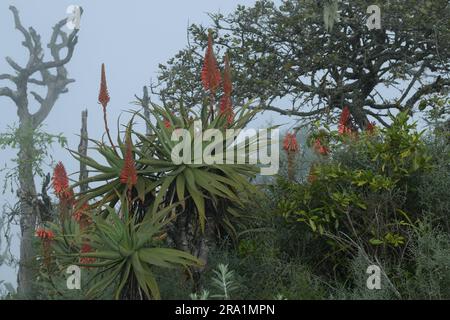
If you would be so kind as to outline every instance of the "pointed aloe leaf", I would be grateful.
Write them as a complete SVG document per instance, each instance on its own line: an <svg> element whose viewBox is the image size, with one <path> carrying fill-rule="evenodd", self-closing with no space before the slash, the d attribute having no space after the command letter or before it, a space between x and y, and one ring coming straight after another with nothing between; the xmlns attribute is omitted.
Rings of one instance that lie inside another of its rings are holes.
<svg viewBox="0 0 450 320"><path fill-rule="evenodd" d="M183 173L185 174L185 178L187 182L187 187L188 191L194 202L197 208L199 216L199 220L202 232L204 231L205 225L206 216L205 211L205 200L203 194L197 189L195 181L195 177L191 169L190 168L186 168L186 169Z"/></svg>

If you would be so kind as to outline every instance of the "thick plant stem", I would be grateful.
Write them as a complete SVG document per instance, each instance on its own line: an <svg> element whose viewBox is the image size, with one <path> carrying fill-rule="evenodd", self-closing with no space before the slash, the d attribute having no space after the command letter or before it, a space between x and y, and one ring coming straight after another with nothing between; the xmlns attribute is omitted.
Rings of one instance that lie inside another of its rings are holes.
<svg viewBox="0 0 450 320"><path fill-rule="evenodd" d="M287 156L288 158L287 164L288 166L288 179L292 181L293 179L294 181L295 173L295 163L296 153L294 152L288 152Z"/></svg>
<svg viewBox="0 0 450 320"><path fill-rule="evenodd" d="M213 92L210 92L210 110L211 122L214 121L214 104L215 100Z"/></svg>
<svg viewBox="0 0 450 320"><path fill-rule="evenodd" d="M118 155L116 149L115 145L114 144L110 135L110 133L107 121L107 115L106 108L107 107L103 106L103 116L105 128L106 133L108 137L110 143L113 149L116 154L117 155Z"/></svg>
<svg viewBox="0 0 450 320"><path fill-rule="evenodd" d="M78 148L78 152L84 156L87 157L88 140L87 123L88 111L87 109L83 111L82 112L82 123L80 131L80 142ZM80 162L80 166L79 181L82 181L88 178L88 174L87 167L85 163ZM84 192L88 190L88 185L84 183L80 185L80 192Z"/></svg>
<svg viewBox="0 0 450 320"><path fill-rule="evenodd" d="M21 235L20 250L20 257L18 277L18 292L21 296L21 298L28 299L32 298L32 285L35 278L35 259L36 253L33 245L33 241L37 217L37 213L32 204L36 196L35 182L33 177L32 162L32 155L34 151L33 144L31 137L27 136L21 139L19 155L19 185L20 209L21 213L20 222ZM27 132L27 123L21 125L21 132Z"/></svg>

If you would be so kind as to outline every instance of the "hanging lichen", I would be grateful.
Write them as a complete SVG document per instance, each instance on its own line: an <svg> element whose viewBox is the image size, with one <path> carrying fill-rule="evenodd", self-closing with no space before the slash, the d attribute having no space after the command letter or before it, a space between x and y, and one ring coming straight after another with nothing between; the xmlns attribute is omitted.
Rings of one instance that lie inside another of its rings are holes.
<svg viewBox="0 0 450 320"><path fill-rule="evenodd" d="M338 1L340 0L326 0L325 2L324 0L323 16L324 20L325 28L329 33L333 29L335 22L340 22L340 18L338 10Z"/></svg>

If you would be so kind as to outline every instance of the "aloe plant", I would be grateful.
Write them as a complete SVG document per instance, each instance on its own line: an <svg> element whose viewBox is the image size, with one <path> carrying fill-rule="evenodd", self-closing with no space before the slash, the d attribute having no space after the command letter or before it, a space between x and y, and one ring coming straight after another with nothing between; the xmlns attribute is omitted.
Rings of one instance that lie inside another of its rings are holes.
<svg viewBox="0 0 450 320"><path fill-rule="evenodd" d="M73 220L65 223L62 229L56 225L51 225L56 235L52 245L56 257L62 265L75 264L95 271L94 282L88 289L86 294L88 298L97 298L102 296L105 290L113 288L114 299L160 299L161 297L154 273L154 267L170 268L179 267L184 267L201 264L199 260L188 253L171 248L163 247L160 239L165 236L165 228L170 221L167 216L176 206L168 207L154 214L147 214L139 223L139 216L130 213L126 198L121 197L121 207L119 212L108 206L109 215L105 218L100 215L91 215L92 223L89 227L82 231L75 227ZM82 249L88 243L90 250L84 253Z"/></svg>
<svg viewBox="0 0 450 320"><path fill-rule="evenodd" d="M110 141L111 147L102 142L94 141L95 149L103 159L103 164L90 157L71 151L75 158L91 169L91 177L72 186L96 183L95 187L77 195L80 205L92 201L91 208L99 208L106 204L112 209L122 197L127 197L131 207L142 217L151 216L175 203L182 204L173 209L174 218L167 235L175 242L177 248L191 253L206 263L209 248L216 235L224 231L236 238L235 222L240 216L239 210L258 190L251 181L258 171L258 166L245 162L236 165L237 155L233 164L208 164L194 160L194 151L191 160L180 163L172 159L172 152L178 142L171 140L172 135L178 130L185 130L190 133L190 141L186 142L193 150L199 147L202 155L206 148L217 146L219 151L236 147L241 151L240 158L249 159L250 153L259 142L255 137L239 142L234 138L226 141L200 142L200 146L194 142L196 133L195 122L199 121L203 125L199 130L217 129L225 136L225 130L230 128L237 130L244 129L257 113L259 109L250 109L248 104L233 108L231 96L232 89L229 60L225 58L225 67L223 87L223 97L216 103L215 94L221 81L220 72L217 67L210 39L205 57L203 70L201 75L205 90L209 91L209 101L196 108L185 108L182 103L172 106L151 104L149 110L152 120L136 111L127 126L123 137L117 136L117 147ZM141 117L146 123L148 129L145 135L134 129L134 121ZM134 175L124 183L123 172L128 167ZM108 210L102 210L102 216L106 217L110 214ZM225 153L214 155L225 160Z"/></svg>

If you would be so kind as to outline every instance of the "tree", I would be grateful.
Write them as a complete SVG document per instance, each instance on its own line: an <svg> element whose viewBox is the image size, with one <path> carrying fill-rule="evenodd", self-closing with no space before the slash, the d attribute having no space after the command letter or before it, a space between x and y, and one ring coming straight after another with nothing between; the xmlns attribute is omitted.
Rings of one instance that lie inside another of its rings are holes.
<svg viewBox="0 0 450 320"><path fill-rule="evenodd" d="M16 104L19 123L17 132L18 136L18 181L19 187L21 242L20 247L20 260L18 278L18 293L28 298L32 293L32 282L34 278L34 270L32 266L35 255L32 241L39 212L33 168L33 162L36 152L34 144L35 134L54 106L59 95L68 92L67 85L75 81L69 78L65 65L71 60L77 41L77 29L74 29L69 35L61 29L66 23L68 19L63 19L55 25L48 45L51 56L50 60L44 62L44 52L41 41L41 36L30 26L27 30L21 23L18 10L13 6L9 6L14 18L15 27L24 37L23 45L28 51L28 60L25 66L21 66L10 57L6 57L6 62L14 69L14 74L0 74L0 80L7 80L15 84L15 90L8 87L0 87L0 95L10 99ZM45 98L34 91L30 91L30 86L44 87L47 91ZM37 112L32 113L30 109L31 103L29 96L30 94L38 104Z"/></svg>
<svg viewBox="0 0 450 320"><path fill-rule="evenodd" d="M450 7L447 0L404 0L379 3L381 11L381 29L369 30L365 23L368 18L367 7L374 3L361 0L338 1L339 21L334 22L333 29L325 25L323 19L324 1L301 0L283 1L279 7L269 0L260 0L252 7L238 6L234 13L227 16L219 13L210 15L216 43L227 51L233 64L235 87L235 105L257 97L255 103L264 110L276 112L283 115L299 117L306 121L322 119L332 122L345 106L349 107L355 126L365 129L371 118L386 126L389 111L412 111L421 98L431 94L445 93L450 84ZM161 64L158 81L151 85L153 93L166 103L174 104L182 100L186 106L193 106L205 98L198 75L201 68L201 55L207 43L207 32L204 26L192 24L189 28L189 45L165 64ZM380 92L390 92L383 96Z"/></svg>

